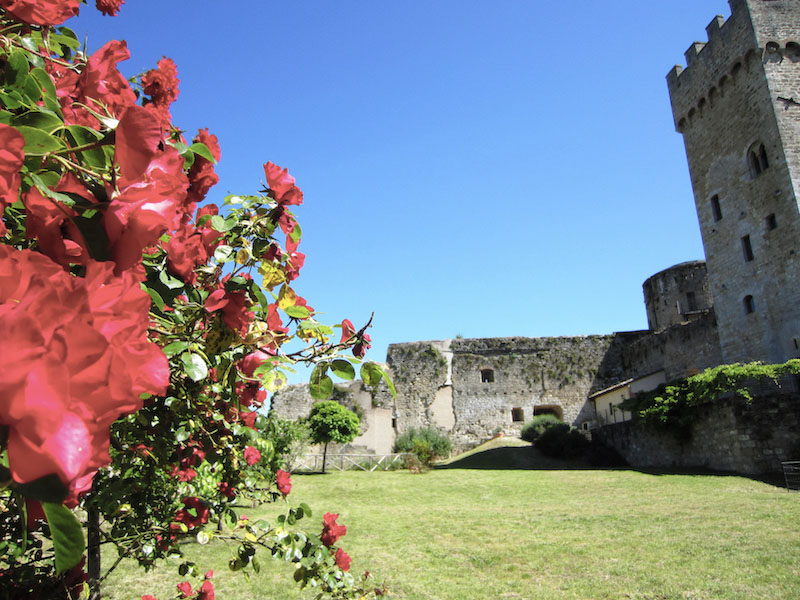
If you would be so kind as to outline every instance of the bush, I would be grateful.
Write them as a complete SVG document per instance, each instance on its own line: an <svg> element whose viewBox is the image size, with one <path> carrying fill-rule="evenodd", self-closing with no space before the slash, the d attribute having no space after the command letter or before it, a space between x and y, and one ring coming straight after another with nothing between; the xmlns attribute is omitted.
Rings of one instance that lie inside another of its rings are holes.
<svg viewBox="0 0 800 600"><path fill-rule="evenodd" d="M534 443L546 430L555 425L564 424L559 418L552 414L542 414L533 417L533 419L522 427L520 436L522 440Z"/></svg>
<svg viewBox="0 0 800 600"><path fill-rule="evenodd" d="M534 444L535 448L544 454L554 458L577 458L583 455L591 443L576 429L565 423L559 423L548 428L539 436Z"/></svg>
<svg viewBox="0 0 800 600"><path fill-rule="evenodd" d="M412 428L397 437L394 446L394 452L405 452L415 454L421 463L426 466L432 464L437 458L447 458L452 450L452 444L449 438L443 432L431 427L418 429Z"/></svg>

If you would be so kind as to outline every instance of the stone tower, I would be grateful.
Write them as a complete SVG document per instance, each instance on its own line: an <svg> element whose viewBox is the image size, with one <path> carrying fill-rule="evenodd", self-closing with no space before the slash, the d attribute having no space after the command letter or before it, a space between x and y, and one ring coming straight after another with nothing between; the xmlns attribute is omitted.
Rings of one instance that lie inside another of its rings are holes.
<svg viewBox="0 0 800 600"><path fill-rule="evenodd" d="M800 0L729 0L732 16L726 21L719 15L706 27L708 43L696 42L685 53L687 67L675 66L667 77L676 129L683 134L718 325L723 359L727 362L758 360L777 363L800 355L800 104Z"/></svg>

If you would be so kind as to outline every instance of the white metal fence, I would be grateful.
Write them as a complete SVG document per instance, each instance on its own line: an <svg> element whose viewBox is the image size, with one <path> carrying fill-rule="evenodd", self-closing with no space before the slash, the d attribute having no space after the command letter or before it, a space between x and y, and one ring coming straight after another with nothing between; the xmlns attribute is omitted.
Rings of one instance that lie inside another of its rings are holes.
<svg viewBox="0 0 800 600"><path fill-rule="evenodd" d="M402 468L405 464L406 453L380 455L366 454L328 454L326 462L326 469L342 471L349 470L361 470L370 472L378 470L386 471L395 468ZM323 454L308 454L295 460L292 472L322 472Z"/></svg>

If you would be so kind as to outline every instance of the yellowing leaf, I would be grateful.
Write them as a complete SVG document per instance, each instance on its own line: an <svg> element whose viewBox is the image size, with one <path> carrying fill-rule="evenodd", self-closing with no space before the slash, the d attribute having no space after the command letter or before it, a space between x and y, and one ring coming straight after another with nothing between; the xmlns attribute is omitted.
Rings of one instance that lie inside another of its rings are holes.
<svg viewBox="0 0 800 600"><path fill-rule="evenodd" d="M297 298L295 293L288 285L284 285L281 289L278 298L278 305L281 310L285 310L290 307L295 306Z"/></svg>

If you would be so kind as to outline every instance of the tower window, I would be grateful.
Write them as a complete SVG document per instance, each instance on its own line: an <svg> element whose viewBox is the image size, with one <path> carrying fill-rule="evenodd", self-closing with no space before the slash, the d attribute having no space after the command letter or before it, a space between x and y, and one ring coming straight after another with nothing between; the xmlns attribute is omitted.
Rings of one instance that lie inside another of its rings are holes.
<svg viewBox="0 0 800 600"><path fill-rule="evenodd" d="M696 296L694 292L687 292L686 296L687 304L687 312L693 312L698 310L696 300Z"/></svg>
<svg viewBox="0 0 800 600"><path fill-rule="evenodd" d="M743 298L743 302L745 314L750 314L755 312L755 307L754 300L752 295L748 295Z"/></svg>
<svg viewBox="0 0 800 600"><path fill-rule="evenodd" d="M746 261L753 261L754 257L753 251L749 235L746 235L741 238L741 241L744 257Z"/></svg>
<svg viewBox="0 0 800 600"><path fill-rule="evenodd" d="M494 373L493 369L483 369L480 371L481 379L481 383L494 383Z"/></svg>
<svg viewBox="0 0 800 600"><path fill-rule="evenodd" d="M714 221L720 221L722 218L722 213L719 199L718 195L714 195L710 200L711 204L712 213Z"/></svg>
<svg viewBox="0 0 800 600"><path fill-rule="evenodd" d="M777 228L777 222L776 217L774 213L770 213L766 218L765 221L767 230L773 230Z"/></svg>
<svg viewBox="0 0 800 600"><path fill-rule="evenodd" d="M748 151L748 162L752 177L755 178L765 171L769 166L768 158L764 144L756 142Z"/></svg>
<svg viewBox="0 0 800 600"><path fill-rule="evenodd" d="M524 422L524 412L522 408L512 408L512 422Z"/></svg>

